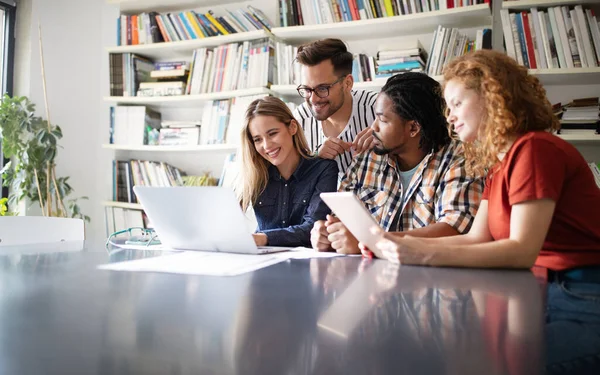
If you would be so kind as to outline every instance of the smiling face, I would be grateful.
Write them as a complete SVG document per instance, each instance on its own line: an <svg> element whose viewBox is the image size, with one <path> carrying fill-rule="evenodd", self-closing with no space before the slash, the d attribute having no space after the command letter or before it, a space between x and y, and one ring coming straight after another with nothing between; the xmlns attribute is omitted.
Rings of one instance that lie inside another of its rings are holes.
<svg viewBox="0 0 600 375"><path fill-rule="evenodd" d="M478 138L479 130L483 122L484 106L484 100L475 90L466 88L464 84L458 80L454 79L448 82L445 87L444 94L448 109L447 121L453 126L453 130L457 133L462 142L473 142Z"/></svg>
<svg viewBox="0 0 600 375"><path fill-rule="evenodd" d="M313 92L311 96L305 99L313 115L317 120L322 121L326 120L339 110L343 106L345 98L344 95L344 88L347 84L347 76L343 79L335 75L334 66L329 58L316 65L312 66L301 65L303 79L302 86L314 89L320 86L328 86L333 84L329 89L329 95L324 98L319 97Z"/></svg>
<svg viewBox="0 0 600 375"><path fill-rule="evenodd" d="M298 158L298 152L295 147L293 137L297 131L297 123L293 121L287 126L272 116L259 115L251 120L248 128L251 136L251 140L256 150L261 156L272 164L279 168L286 165L287 163L291 163Z"/></svg>

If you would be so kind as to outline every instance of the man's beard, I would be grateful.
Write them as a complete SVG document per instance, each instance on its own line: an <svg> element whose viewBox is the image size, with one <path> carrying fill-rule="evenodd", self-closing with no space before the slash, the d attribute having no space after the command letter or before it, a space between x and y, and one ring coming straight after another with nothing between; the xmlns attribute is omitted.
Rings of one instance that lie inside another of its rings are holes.
<svg viewBox="0 0 600 375"><path fill-rule="evenodd" d="M386 155L402 147L403 146L398 146L391 148L389 148L374 146L372 150L375 154L380 155ZM384 144L383 143L381 139L373 132L373 137L377 139L382 146Z"/></svg>
<svg viewBox="0 0 600 375"><path fill-rule="evenodd" d="M319 115L314 109L312 104L310 102L309 105L309 109L313 116L315 118L319 121L323 121L326 120L339 110L343 104L343 100L342 102L339 106L335 107L331 101L326 102L322 104L328 104L329 107L327 112Z"/></svg>

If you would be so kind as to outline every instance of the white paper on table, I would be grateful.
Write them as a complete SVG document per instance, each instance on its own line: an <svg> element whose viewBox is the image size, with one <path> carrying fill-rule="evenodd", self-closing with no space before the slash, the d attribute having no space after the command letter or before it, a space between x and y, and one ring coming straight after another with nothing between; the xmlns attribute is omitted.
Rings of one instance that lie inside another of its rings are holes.
<svg viewBox="0 0 600 375"><path fill-rule="evenodd" d="M234 276L264 268L271 265L287 260L285 257L278 256L278 252L274 254L256 255L237 254L214 252L185 251L180 253L155 257L102 265L98 266L98 269L118 271L143 272L155 272L194 275Z"/></svg>

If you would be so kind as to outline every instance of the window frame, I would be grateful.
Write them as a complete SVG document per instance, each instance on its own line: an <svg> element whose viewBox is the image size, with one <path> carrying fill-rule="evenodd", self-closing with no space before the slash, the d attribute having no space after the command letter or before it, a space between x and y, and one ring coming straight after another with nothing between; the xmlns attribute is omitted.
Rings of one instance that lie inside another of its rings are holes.
<svg viewBox="0 0 600 375"><path fill-rule="evenodd" d="M0 7L4 9L5 13L4 32L4 44L5 48L4 55L4 61L0 61L3 65L2 89L2 95L7 94L11 96L13 95L14 85L14 71L15 49L15 36L16 14L17 5L15 1L9 0L0 0ZM9 193L8 187L2 186L2 197L8 197ZM2 155L2 165L5 165L8 161L3 156L0 142L0 155ZM0 185L2 182L1 175L0 177Z"/></svg>

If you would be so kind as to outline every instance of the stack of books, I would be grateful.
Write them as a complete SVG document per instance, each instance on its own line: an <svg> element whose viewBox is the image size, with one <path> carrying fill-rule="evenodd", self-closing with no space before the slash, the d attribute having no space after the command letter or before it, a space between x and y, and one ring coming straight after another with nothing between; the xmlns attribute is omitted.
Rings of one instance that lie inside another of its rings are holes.
<svg viewBox="0 0 600 375"><path fill-rule="evenodd" d="M159 140L159 145L170 146L191 146L199 144L200 137L201 121L162 121L161 126Z"/></svg>
<svg viewBox="0 0 600 375"><path fill-rule="evenodd" d="M158 82L141 82L136 96L161 96L184 95L186 90L186 84L189 74L189 64L184 61L175 61L173 62L159 62L154 64L154 70L150 72L150 77Z"/></svg>
<svg viewBox="0 0 600 375"><path fill-rule="evenodd" d="M412 71L415 72L423 72L425 68L427 57L423 49L419 48L414 48L410 49L384 51L379 51L377 55L377 70L376 79L386 79L396 74Z"/></svg>
<svg viewBox="0 0 600 375"><path fill-rule="evenodd" d="M592 97L590 98L585 98L575 99L562 108L562 117L560 118L561 128L558 134L563 134L570 132L586 131L590 133L600 134L600 112L599 97Z"/></svg>

